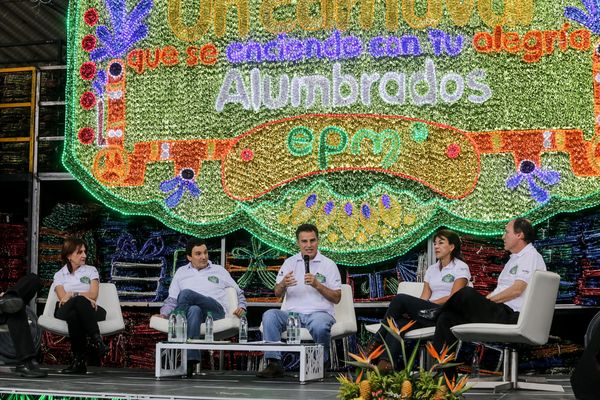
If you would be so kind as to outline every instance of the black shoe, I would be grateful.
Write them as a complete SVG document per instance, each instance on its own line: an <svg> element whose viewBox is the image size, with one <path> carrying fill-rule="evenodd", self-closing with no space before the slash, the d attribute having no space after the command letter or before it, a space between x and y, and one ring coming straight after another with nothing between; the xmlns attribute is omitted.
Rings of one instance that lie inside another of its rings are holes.
<svg viewBox="0 0 600 400"><path fill-rule="evenodd" d="M438 317L441 312L441 307L437 307L439 308L434 308L422 310L419 311L418 314L421 318L433 321L436 321Z"/></svg>
<svg viewBox="0 0 600 400"><path fill-rule="evenodd" d="M102 336L98 333L97 333L93 335L92 339L95 347L96 347L99 357L101 358L108 353L109 348L108 347L103 341Z"/></svg>
<svg viewBox="0 0 600 400"><path fill-rule="evenodd" d="M25 361L24 365L19 365L15 368L15 372L19 374L20 376L30 378L42 378L47 377L47 373L41 370L38 363L34 359L30 359Z"/></svg>
<svg viewBox="0 0 600 400"><path fill-rule="evenodd" d="M17 297L10 295L6 295L0 298L0 314L12 314L20 310L23 306L23 300Z"/></svg>
<svg viewBox="0 0 600 400"><path fill-rule="evenodd" d="M85 374L87 373L87 369L85 361L83 357L81 356L75 356L71 365L70 366L59 371L62 374Z"/></svg>
<svg viewBox="0 0 600 400"><path fill-rule="evenodd" d="M269 362L269 363L266 368L256 374L257 377L262 378L266 378L270 379L272 378L283 377L284 375L284 370L280 363L278 362Z"/></svg>
<svg viewBox="0 0 600 400"><path fill-rule="evenodd" d="M187 378L192 378L196 368L196 365L200 362L197 360L188 360L187 363L187 369L186 374Z"/></svg>

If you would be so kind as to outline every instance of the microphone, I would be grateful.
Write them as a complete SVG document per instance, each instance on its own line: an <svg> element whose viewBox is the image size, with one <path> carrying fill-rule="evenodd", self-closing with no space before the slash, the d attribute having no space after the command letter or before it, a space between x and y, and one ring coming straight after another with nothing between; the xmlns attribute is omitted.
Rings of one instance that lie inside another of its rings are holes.
<svg viewBox="0 0 600 400"><path fill-rule="evenodd" d="M304 255L303 257L305 268L305 274L309 274L310 273L309 262L309 257L308 255Z"/></svg>

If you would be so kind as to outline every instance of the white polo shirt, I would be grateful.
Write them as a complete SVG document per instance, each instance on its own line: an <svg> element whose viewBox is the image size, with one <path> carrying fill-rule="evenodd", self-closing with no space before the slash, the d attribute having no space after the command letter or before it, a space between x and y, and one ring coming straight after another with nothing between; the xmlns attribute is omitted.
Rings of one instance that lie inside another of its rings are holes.
<svg viewBox="0 0 600 400"><path fill-rule="evenodd" d="M494 295L501 292L513 285L516 280L520 280L529 283L534 271L539 270L546 271L546 266L542 257L531 243L524 248L518 253L511 254L509 260L505 265L498 279L498 283L496 289L490 294ZM521 310L528 287L520 296L504 303L518 313Z"/></svg>
<svg viewBox="0 0 600 400"><path fill-rule="evenodd" d="M471 276L468 265L459 259L454 258L451 262L440 270L440 261L430 266L429 266L425 274L424 281L428 283L432 293L429 301L433 301L451 294L452 287L457 279L464 278L470 282Z"/></svg>
<svg viewBox="0 0 600 400"><path fill-rule="evenodd" d="M223 308L226 313L234 310L228 310L228 306L227 297L225 289L229 287L235 288L238 296L239 307L246 308L246 302L242 291L226 269L209 261L207 267L199 270L194 267L189 263L177 269L169 288L169 293L168 297L176 300L182 290L188 289L212 298L216 300Z"/></svg>
<svg viewBox="0 0 600 400"><path fill-rule="evenodd" d="M286 297L284 305L281 310L307 314L319 311L324 311L335 317L334 312L334 304L328 300L313 287L304 283L305 267L303 258L301 253L299 253L285 260L277 275L276 283L280 283L288 272L292 271L297 284L286 288ZM330 289L335 290L341 290L341 278L337 265L330 259L317 252L315 258L309 262L310 272L324 285Z"/></svg>
<svg viewBox="0 0 600 400"><path fill-rule="evenodd" d="M94 266L84 265L81 266L71 274L70 274L66 265L55 273L53 283L54 287L62 285L66 292L85 292L89 291L91 282L93 279L99 280L99 275L97 270Z"/></svg>

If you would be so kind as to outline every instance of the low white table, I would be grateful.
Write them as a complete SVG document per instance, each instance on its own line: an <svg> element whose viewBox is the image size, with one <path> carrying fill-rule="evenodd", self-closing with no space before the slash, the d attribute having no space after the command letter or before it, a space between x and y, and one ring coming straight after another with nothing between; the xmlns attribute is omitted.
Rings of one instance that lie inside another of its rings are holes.
<svg viewBox="0 0 600 400"><path fill-rule="evenodd" d="M309 380L323 379L324 371L323 360L324 350L322 345L313 343L301 344L250 342L243 344L228 342L188 342L184 343L170 342L159 342L156 344L155 361L155 377L159 379L166 376L179 376L186 375L187 371L187 350L206 350L229 351L259 351L264 352L269 351L292 352L298 352L300 356L300 366L299 381L303 384Z"/></svg>

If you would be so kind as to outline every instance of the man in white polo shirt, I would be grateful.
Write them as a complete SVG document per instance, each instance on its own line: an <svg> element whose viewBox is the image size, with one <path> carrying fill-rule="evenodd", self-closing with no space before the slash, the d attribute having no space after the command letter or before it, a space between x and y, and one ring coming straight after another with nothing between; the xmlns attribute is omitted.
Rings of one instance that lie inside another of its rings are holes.
<svg viewBox="0 0 600 400"><path fill-rule="evenodd" d="M451 331L452 326L467 323L492 323L513 324L517 322L527 288L534 271L539 270L546 271L546 266L544 260L531 243L534 239L535 232L529 220L522 218L518 218L509 222L506 226L503 237L505 249L511 253L509 261L505 265L499 277L496 289L484 297L470 287L465 287L454 294L439 310L437 317L434 345L439 352L444 344L450 345L457 341ZM456 371L447 371L453 374Z"/></svg>
<svg viewBox="0 0 600 400"><path fill-rule="evenodd" d="M166 318L176 309L186 313L187 321L188 338L200 338L200 326L205 320L210 311L214 320L223 319L227 313L226 288L233 287L237 291L239 307L232 312L239 317L246 311L246 299L242 291L227 271L222 266L214 264L208 259L208 251L205 242L197 238L190 238L186 246L186 252L189 263L177 269L169 288L169 295L160 311L160 316ZM199 350L188 350L188 375L199 359Z"/></svg>
<svg viewBox="0 0 600 400"><path fill-rule="evenodd" d="M307 328L315 342L324 345L324 361L328 361L330 342L330 336L331 326L335 323L334 306L341 300L341 277L336 264L318 251L318 229L312 224L303 224L297 228L296 233L297 243L301 251L286 260L280 269L276 280L275 295L279 297L286 296L285 308L269 310L263 314L263 336L265 341L276 342L281 340L281 333L285 331L289 312L297 313L302 326ZM272 378L282 376L284 372L281 362L281 352L266 352L267 367L256 375L262 378ZM308 256L309 274L305 269L305 256Z"/></svg>

